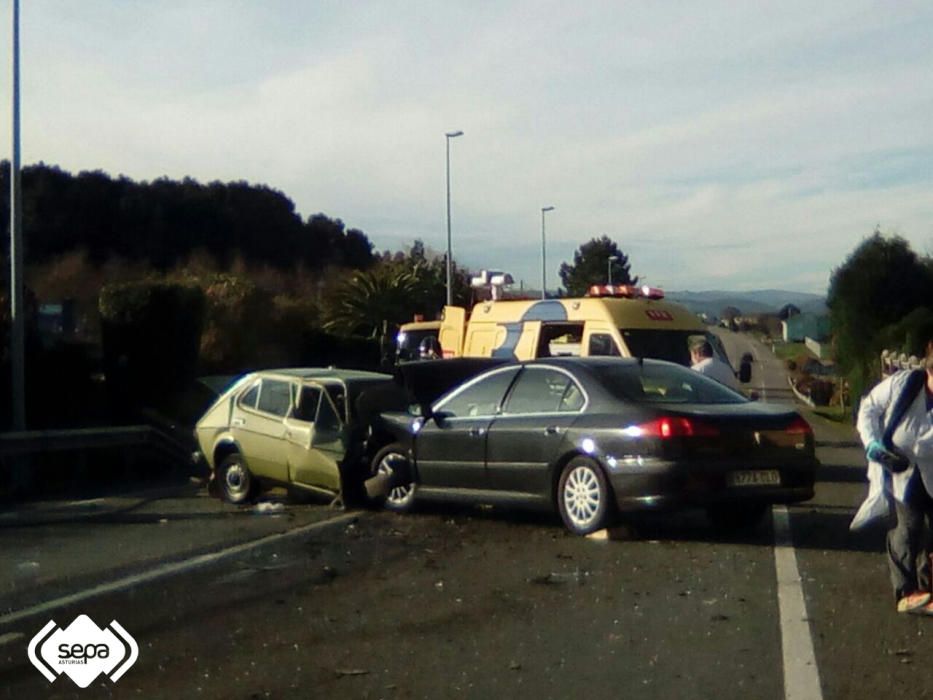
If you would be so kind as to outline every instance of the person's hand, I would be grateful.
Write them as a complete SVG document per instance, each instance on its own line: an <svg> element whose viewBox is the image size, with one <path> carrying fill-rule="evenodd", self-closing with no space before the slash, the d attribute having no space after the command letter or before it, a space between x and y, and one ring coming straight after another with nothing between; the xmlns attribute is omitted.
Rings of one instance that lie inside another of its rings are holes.
<svg viewBox="0 0 933 700"><path fill-rule="evenodd" d="M866 447L866 455L869 460L881 464L892 472L897 473L904 471L910 466L909 460L903 455L895 451L889 450L881 443L876 440L872 440Z"/></svg>
<svg viewBox="0 0 933 700"><path fill-rule="evenodd" d="M876 440L872 440L867 444L865 451L868 460L876 462L881 462L887 452L882 443Z"/></svg>

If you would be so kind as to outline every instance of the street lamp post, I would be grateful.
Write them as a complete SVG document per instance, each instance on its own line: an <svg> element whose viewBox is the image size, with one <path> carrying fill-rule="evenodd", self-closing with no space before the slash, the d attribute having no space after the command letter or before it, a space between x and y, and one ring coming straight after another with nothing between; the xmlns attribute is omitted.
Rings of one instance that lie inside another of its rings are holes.
<svg viewBox="0 0 933 700"><path fill-rule="evenodd" d="M546 212L553 211L555 207L551 206L541 208L541 234L542 256L542 281L541 298L546 299L546 248L545 225L545 216Z"/></svg>
<svg viewBox="0 0 933 700"><path fill-rule="evenodd" d="M619 256L615 255L609 255L607 261L607 281L608 285L612 286L612 263L619 260Z"/></svg>
<svg viewBox="0 0 933 700"><path fill-rule="evenodd" d="M463 135L463 131L446 132L446 194L447 216L447 249L446 272L446 303L448 306L452 305L452 248L451 225L450 173L450 139L458 137Z"/></svg>
<svg viewBox="0 0 933 700"><path fill-rule="evenodd" d="M10 207L10 300L11 326L10 333L12 420L13 430L21 431L25 429L24 346L25 327L23 285L23 247L20 168L20 83L19 0L13 0L12 33L12 143Z"/></svg>

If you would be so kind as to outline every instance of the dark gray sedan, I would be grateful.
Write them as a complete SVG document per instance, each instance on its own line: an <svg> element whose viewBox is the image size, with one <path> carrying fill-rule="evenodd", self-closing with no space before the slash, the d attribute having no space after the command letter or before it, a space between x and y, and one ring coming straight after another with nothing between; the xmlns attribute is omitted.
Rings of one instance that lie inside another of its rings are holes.
<svg viewBox="0 0 933 700"><path fill-rule="evenodd" d="M372 460L372 475L392 475L385 507L399 511L409 510L417 499L452 499L488 503L507 502L555 507L568 530L583 535L606 526L616 512L702 506L717 524L736 527L756 524L770 504L804 501L812 497L816 465L813 434L807 422L792 408L756 403L712 380L679 365L661 361L612 358L556 358L496 367L466 382L413 414L384 413L380 439L386 444Z"/></svg>

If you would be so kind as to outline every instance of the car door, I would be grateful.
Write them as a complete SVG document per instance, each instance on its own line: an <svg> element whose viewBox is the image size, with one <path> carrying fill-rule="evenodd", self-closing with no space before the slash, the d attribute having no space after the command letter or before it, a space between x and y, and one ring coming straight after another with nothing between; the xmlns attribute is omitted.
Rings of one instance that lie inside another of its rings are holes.
<svg viewBox="0 0 933 700"><path fill-rule="evenodd" d="M486 437L488 428L497 412L512 381L518 372L518 367L508 367L485 374L442 398L433 408L433 416L425 421L415 440L415 455L420 483L426 487L483 489L487 486L485 470Z"/></svg>
<svg viewBox="0 0 933 700"><path fill-rule="evenodd" d="M490 489L549 495L551 483L548 467L559 454L567 431L574 423L585 405L586 397L582 388L567 371L545 366L526 366L514 383L500 413L489 427L487 438L487 476Z"/></svg>
<svg viewBox="0 0 933 700"><path fill-rule="evenodd" d="M333 492L340 490L340 466L346 451L346 431L345 418L334 404L333 395L343 395L342 386L326 388L320 384L306 381L298 389L295 409L286 420L286 440L287 460L290 479L296 483Z"/></svg>
<svg viewBox="0 0 933 700"><path fill-rule="evenodd" d="M291 390L288 381L263 377L260 381L246 388L235 403L231 418L231 430L250 469L255 476L280 481L287 481L285 438L286 431L285 418L291 407Z"/></svg>

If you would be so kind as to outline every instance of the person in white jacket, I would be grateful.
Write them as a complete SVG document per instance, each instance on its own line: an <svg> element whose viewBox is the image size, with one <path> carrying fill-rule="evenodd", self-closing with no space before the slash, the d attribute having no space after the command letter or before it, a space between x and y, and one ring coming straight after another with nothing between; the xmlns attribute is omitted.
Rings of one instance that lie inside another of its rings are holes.
<svg viewBox="0 0 933 700"><path fill-rule="evenodd" d="M861 401L857 421L857 429L869 460L870 499L887 489L894 502L896 526L888 532L887 547L890 577L895 596L897 611L933 615L931 599L931 534L933 523L933 406L933 339L927 343L925 357L925 384L907 408L891 438L895 454L885 448L883 438L890 412L911 375L911 371L901 371L884 379ZM893 456L900 456L904 463L891 469ZM884 486L885 478L889 479L889 487Z"/></svg>

